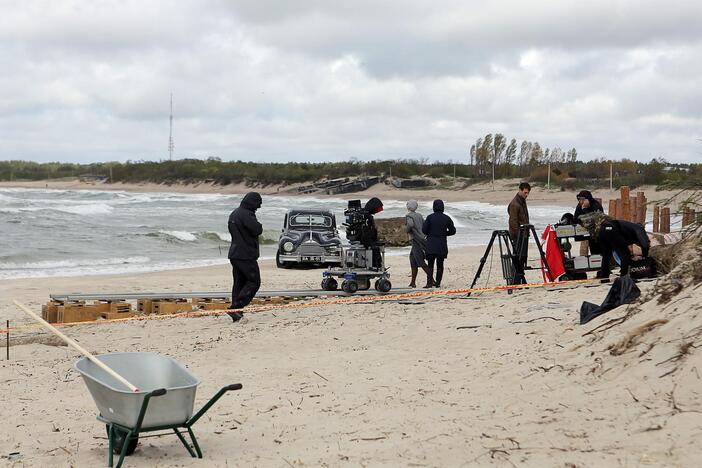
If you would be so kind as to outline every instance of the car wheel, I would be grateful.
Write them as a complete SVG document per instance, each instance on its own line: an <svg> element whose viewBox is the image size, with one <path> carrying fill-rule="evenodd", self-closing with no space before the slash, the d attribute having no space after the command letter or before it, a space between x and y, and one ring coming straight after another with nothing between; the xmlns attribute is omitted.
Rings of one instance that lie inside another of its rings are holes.
<svg viewBox="0 0 702 468"><path fill-rule="evenodd" d="M323 290L328 291L332 291L337 290L338 286L338 284L337 280L331 277L327 277L322 280L321 286Z"/></svg>
<svg viewBox="0 0 702 468"><path fill-rule="evenodd" d="M358 289L358 283L354 280L346 280L342 282L342 290L347 293L351 294L355 293Z"/></svg>
<svg viewBox="0 0 702 468"><path fill-rule="evenodd" d="M386 293L390 291L392 286L391 282L388 279L382 278L376 282L376 288L379 292Z"/></svg>

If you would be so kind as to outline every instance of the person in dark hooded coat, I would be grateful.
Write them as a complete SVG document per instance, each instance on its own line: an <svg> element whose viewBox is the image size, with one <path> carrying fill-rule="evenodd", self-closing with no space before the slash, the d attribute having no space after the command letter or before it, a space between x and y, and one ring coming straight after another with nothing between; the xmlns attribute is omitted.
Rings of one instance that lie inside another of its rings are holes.
<svg viewBox="0 0 702 468"><path fill-rule="evenodd" d="M229 215L228 227L232 240L228 255L232 267L233 281L231 309L241 309L250 303L258 290L261 282L259 267L257 261L259 257L259 244L258 237L263 233L263 228L256 218L255 211L261 207L262 203L261 195L256 192L250 192L245 195L238 208ZM235 323L243 317L242 312L228 312Z"/></svg>
<svg viewBox="0 0 702 468"><path fill-rule="evenodd" d="M426 217L421 231L427 236L426 241L426 255L428 263L427 282L426 288L433 286L440 287L443 275L443 268L444 260L448 255L447 237L456 234L456 229L451 218L444 213L444 204L442 200L438 199L433 202L433 213ZM436 280L432 281L434 266L435 261L437 266L436 276Z"/></svg>
<svg viewBox="0 0 702 468"><path fill-rule="evenodd" d="M578 201L574 214L575 221L578 222L581 216L587 215L591 213L598 212L604 213L603 207L598 201L594 199L591 192L583 189L576 197ZM580 255L584 256L590 253L595 254L600 254L601 250L596 239L592 238L589 240L581 241L580 246Z"/></svg>

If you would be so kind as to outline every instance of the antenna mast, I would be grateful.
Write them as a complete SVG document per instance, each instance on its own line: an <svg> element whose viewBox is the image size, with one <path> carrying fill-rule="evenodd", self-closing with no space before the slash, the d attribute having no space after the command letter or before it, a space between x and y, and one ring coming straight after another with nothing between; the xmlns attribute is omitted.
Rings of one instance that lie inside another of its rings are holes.
<svg viewBox="0 0 702 468"><path fill-rule="evenodd" d="M170 99L170 123L169 142L168 146L169 156L169 160L172 160L173 153L174 149L173 130L173 95L171 92Z"/></svg>

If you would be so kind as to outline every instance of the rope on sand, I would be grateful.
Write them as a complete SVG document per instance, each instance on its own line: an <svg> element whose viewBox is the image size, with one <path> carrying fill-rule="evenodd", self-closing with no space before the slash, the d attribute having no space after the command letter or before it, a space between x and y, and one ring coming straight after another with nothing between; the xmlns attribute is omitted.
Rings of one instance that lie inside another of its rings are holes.
<svg viewBox="0 0 702 468"><path fill-rule="evenodd" d="M586 279L555 282L531 283L516 285L505 285L490 287L459 289L420 291L411 293L378 295L379 296L351 296L340 299L326 300L317 300L265 306L251 306L237 311L247 314L274 310L295 309L307 308L330 305L392 301L400 299L407 299L428 297L462 295L476 293L507 291L534 288L541 288L566 285L576 285L601 282L601 279ZM57 327L71 327L85 325L101 325L126 322L178 318L191 318L222 315L233 310L226 309L224 310L216 310L185 312L171 314L138 316L118 319L62 323L52 324ZM25 330L39 328L39 324L28 324L9 328L13 330ZM8 329L0 329L0 334L6 334Z"/></svg>

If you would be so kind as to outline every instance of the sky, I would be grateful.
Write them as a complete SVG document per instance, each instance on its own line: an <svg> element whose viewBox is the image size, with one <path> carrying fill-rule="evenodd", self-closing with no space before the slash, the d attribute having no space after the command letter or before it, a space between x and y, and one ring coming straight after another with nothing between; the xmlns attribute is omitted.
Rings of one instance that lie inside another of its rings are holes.
<svg viewBox="0 0 702 468"><path fill-rule="evenodd" d="M393 1L265 0L138 0L1 0L0 5L0 160L85 162L168 159L169 101L173 92L175 158L195 157L274 162L425 158L429 160L468 162L470 145L484 134L501 132L509 139L538 141L543 148L577 149L580 159L602 158L648 160L659 156L673 162L702 162L702 10L697 1L539 0L522 1L414 0Z"/></svg>

